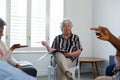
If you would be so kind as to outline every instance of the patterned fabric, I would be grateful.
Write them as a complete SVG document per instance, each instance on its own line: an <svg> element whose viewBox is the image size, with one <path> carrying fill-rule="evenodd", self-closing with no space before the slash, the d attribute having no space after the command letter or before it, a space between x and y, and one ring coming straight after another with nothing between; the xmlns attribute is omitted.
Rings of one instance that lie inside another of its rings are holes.
<svg viewBox="0 0 120 80"><path fill-rule="evenodd" d="M67 53L70 53L79 49L83 50L82 49L82 45L81 47L80 41L78 35L73 34L67 39L64 38L62 34L57 36L56 36L53 42L52 47L52 48L56 48L55 49L63 51ZM75 61L73 60L77 58L75 57L69 57L72 61Z"/></svg>

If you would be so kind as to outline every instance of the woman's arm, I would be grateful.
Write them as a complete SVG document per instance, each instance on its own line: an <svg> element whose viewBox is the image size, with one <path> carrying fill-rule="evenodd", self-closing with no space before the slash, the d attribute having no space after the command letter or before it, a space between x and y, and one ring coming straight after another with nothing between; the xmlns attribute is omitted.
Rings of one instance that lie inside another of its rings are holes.
<svg viewBox="0 0 120 80"><path fill-rule="evenodd" d="M112 33L109 41L120 53L120 39L116 38Z"/></svg>
<svg viewBox="0 0 120 80"><path fill-rule="evenodd" d="M81 50L79 49L70 53L64 53L65 57L69 57L72 56L76 57L80 55L81 54Z"/></svg>

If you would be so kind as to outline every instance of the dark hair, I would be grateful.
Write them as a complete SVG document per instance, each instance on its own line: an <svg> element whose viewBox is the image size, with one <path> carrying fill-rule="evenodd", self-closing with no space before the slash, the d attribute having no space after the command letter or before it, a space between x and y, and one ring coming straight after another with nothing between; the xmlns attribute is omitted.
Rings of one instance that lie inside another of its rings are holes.
<svg viewBox="0 0 120 80"><path fill-rule="evenodd" d="M0 27L7 25L5 21L1 18L0 19Z"/></svg>

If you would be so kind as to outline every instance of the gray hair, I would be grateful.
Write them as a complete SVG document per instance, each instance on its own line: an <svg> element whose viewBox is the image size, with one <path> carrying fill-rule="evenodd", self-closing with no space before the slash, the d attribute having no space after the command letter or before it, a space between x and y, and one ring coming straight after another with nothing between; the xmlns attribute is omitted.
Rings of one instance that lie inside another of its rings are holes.
<svg viewBox="0 0 120 80"><path fill-rule="evenodd" d="M5 21L1 18L0 19L0 27L7 25Z"/></svg>
<svg viewBox="0 0 120 80"><path fill-rule="evenodd" d="M73 26L72 21L69 19L64 19L62 22L60 27L62 28L63 26L64 25L68 23L69 23L72 28Z"/></svg>

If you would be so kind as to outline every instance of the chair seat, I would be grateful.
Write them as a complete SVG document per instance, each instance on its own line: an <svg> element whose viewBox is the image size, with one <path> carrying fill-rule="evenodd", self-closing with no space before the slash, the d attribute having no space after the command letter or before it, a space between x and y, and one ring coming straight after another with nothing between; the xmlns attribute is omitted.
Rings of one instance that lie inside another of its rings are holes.
<svg viewBox="0 0 120 80"><path fill-rule="evenodd" d="M35 77L37 76L37 71L32 65L28 65L26 66L22 66L23 70L23 71L32 76Z"/></svg>
<svg viewBox="0 0 120 80"><path fill-rule="evenodd" d="M31 62L27 61L19 61L19 63L22 67L23 71L32 76L35 77L37 76L37 71L33 66Z"/></svg>

